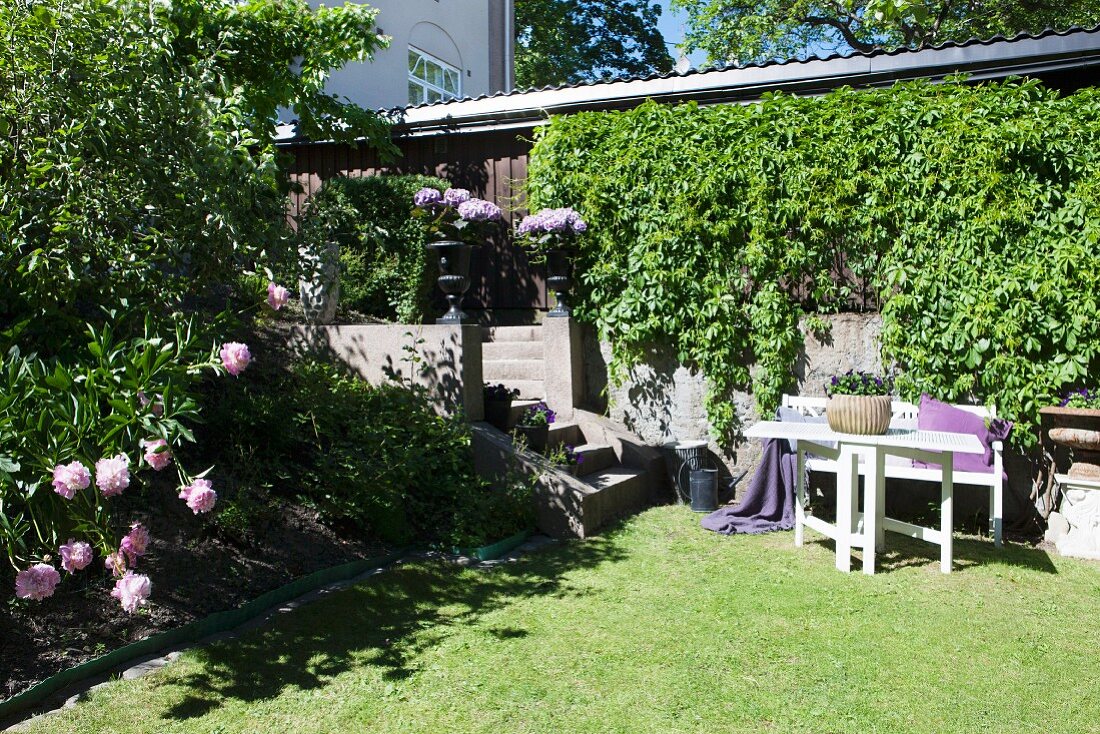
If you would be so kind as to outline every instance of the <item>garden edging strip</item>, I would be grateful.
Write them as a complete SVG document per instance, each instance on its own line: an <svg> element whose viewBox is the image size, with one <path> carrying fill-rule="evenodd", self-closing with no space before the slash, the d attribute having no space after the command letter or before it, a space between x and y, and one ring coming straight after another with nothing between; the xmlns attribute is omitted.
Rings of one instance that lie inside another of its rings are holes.
<svg viewBox="0 0 1100 734"><path fill-rule="evenodd" d="M68 686L116 669L141 658L147 658L170 647L198 641L210 636L232 630L260 617L280 605L334 583L347 581L364 574L390 565L405 555L409 549L400 549L384 556L347 563L314 572L268 592L234 609L217 612L179 627L152 635L60 672L41 681L25 691L0 703L0 722L44 701L50 696Z"/></svg>

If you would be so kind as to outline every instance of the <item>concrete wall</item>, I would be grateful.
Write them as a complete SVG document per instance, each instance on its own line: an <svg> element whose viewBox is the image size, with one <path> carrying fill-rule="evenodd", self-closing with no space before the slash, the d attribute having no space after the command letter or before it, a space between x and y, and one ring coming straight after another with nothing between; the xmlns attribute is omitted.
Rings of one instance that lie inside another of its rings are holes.
<svg viewBox="0 0 1100 734"><path fill-rule="evenodd" d="M624 425L650 445L661 446L676 440L699 439L708 441L713 461L721 467L723 476L730 477L748 472L737 488L743 491L760 461L760 443L755 441L720 446L711 435L704 405L707 383L701 374L679 364L673 351L654 348L644 363L633 368L620 386L609 385L606 366L611 356L610 344L600 343L590 331L585 333L585 404L598 410L605 409L611 419ZM806 344L794 368L798 393L805 395L824 395L824 384L832 375L850 370L881 371L878 343L882 319L876 314L838 314L824 317L832 325L827 334L817 337L802 326ZM1005 513L1008 522L1030 516L1031 467L1026 457L1006 452L1006 469L1009 475ZM938 500L938 488L922 483L907 483L887 496L887 510L902 517L918 515ZM978 518L984 510L988 495L976 489L960 488L956 494L957 518ZM732 397L745 427L760 419L751 393L739 392ZM832 478L821 477L819 490L828 493L836 490ZM670 468L679 464L668 450Z"/></svg>
<svg viewBox="0 0 1100 734"><path fill-rule="evenodd" d="M408 104L407 61L410 44L461 70L461 96L472 97L512 89L512 2L508 0L370 0L367 4L379 9L376 23L384 34L391 37L391 46L377 53L373 61L366 63L353 63L333 72L327 86L328 91L351 100L368 109L404 107ZM310 0L311 7L334 4Z"/></svg>
<svg viewBox="0 0 1100 734"><path fill-rule="evenodd" d="M345 364L363 379L373 384L394 380L404 380L425 387L441 411L452 412L462 409L470 420L483 420L481 329L478 325L348 325L344 326L296 326L289 329L286 338L287 345L294 353L315 355Z"/></svg>

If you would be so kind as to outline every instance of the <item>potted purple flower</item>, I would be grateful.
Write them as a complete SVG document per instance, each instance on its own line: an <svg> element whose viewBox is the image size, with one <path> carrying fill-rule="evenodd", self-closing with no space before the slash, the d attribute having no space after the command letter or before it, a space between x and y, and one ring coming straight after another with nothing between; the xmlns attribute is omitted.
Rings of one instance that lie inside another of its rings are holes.
<svg viewBox="0 0 1100 734"><path fill-rule="evenodd" d="M883 435L888 430L892 416L891 403L892 381L872 374L850 370L843 375L833 376L826 386L828 401L826 407L826 418L831 429L839 433L866 435Z"/></svg>
<svg viewBox="0 0 1100 734"><path fill-rule="evenodd" d="M574 209L567 207L555 209L543 209L524 218L516 228L516 238L524 242L535 255L546 259L548 275L547 284L555 292L556 305L547 315L553 317L566 317L570 315L567 299L572 285L572 256L575 251L578 237L587 231L587 224Z"/></svg>
<svg viewBox="0 0 1100 734"><path fill-rule="evenodd" d="M1100 389L1079 388L1064 395L1058 406L1040 408L1040 414L1048 428L1047 433L1050 439L1058 444L1072 449L1072 462L1067 473L1072 477L1096 481L1100 479Z"/></svg>
<svg viewBox="0 0 1100 734"><path fill-rule="evenodd" d="M498 206L488 201L471 197L468 190L453 188L442 192L433 188L427 187L417 191L413 198L415 206L412 215L424 220L430 243L426 246L435 251L439 258L441 273L437 281L449 304L448 312L436 322L442 324L463 323L469 319L461 309L461 303L470 283L469 278L470 262L473 249L485 239L487 229L502 219L503 214Z"/></svg>
<svg viewBox="0 0 1100 734"><path fill-rule="evenodd" d="M543 453L547 447L549 426L555 422L556 415L545 402L541 401L523 410L515 429L516 434L524 437L529 447L536 452Z"/></svg>

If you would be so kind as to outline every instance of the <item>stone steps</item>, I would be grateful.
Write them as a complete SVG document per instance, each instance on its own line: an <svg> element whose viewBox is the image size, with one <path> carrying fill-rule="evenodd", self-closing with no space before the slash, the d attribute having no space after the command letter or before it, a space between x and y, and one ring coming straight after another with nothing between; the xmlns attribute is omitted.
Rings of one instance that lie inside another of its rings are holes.
<svg viewBox="0 0 1100 734"><path fill-rule="evenodd" d="M488 383L515 381L542 382L544 375L544 367L542 359L511 359L495 360L483 359L483 380Z"/></svg>
<svg viewBox="0 0 1100 734"><path fill-rule="evenodd" d="M605 444L597 444L585 443L574 447L574 452L580 460L577 469L577 476L584 477L618 465L618 460L612 447Z"/></svg>
<svg viewBox="0 0 1100 734"><path fill-rule="evenodd" d="M541 341L488 341L482 343L482 358L485 363L507 360L543 360L543 345Z"/></svg>
<svg viewBox="0 0 1100 734"><path fill-rule="evenodd" d="M527 401L531 402L543 399L545 391L543 380L488 379L484 378L486 382L493 383L502 383L507 389L519 391L514 401ZM487 365L483 364L483 371Z"/></svg>
<svg viewBox="0 0 1100 734"><path fill-rule="evenodd" d="M483 337L483 342L542 342L542 330L540 325L531 325L529 326L505 326L483 327L482 331Z"/></svg>
<svg viewBox="0 0 1100 734"><path fill-rule="evenodd" d="M574 423L560 422L556 422L549 427L547 445L547 451L552 450L564 445L570 445L574 446L584 443L583 436L578 425Z"/></svg>

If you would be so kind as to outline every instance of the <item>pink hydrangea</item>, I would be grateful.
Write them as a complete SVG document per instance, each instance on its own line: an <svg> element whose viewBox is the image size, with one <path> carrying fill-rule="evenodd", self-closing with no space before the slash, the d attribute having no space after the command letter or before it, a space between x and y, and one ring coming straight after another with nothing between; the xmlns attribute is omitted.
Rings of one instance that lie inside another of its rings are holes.
<svg viewBox="0 0 1100 734"><path fill-rule="evenodd" d="M163 405L162 396L158 394L155 402L151 401L141 390L137 394L141 408L149 407L152 402L151 412L156 417L160 417L163 413Z"/></svg>
<svg viewBox="0 0 1100 734"><path fill-rule="evenodd" d="M167 467L172 461L172 453L167 447L167 442L163 439L157 439L153 440L143 440L141 444L145 451L144 456L144 460L156 471L160 471Z"/></svg>
<svg viewBox="0 0 1100 734"><path fill-rule="evenodd" d="M120 546L120 552L125 554L129 565L132 566L136 564L138 558L146 553L150 539L150 535L147 529L140 523L135 523L131 526L131 530L122 540Z"/></svg>
<svg viewBox="0 0 1100 734"><path fill-rule="evenodd" d="M111 596L119 600L123 609L130 614L134 613L140 606L144 605L151 593L152 584L148 576L127 571L122 577L117 580Z"/></svg>
<svg viewBox="0 0 1100 734"><path fill-rule="evenodd" d="M17 597L39 601L52 596L56 587L60 581L60 573L52 566L45 563L38 563L18 573L15 585Z"/></svg>
<svg viewBox="0 0 1100 734"><path fill-rule="evenodd" d="M90 544L83 542L77 542L70 538L68 542L59 548L61 559L61 564L64 570L70 573L74 573L87 567L93 561L93 550Z"/></svg>
<svg viewBox="0 0 1100 734"><path fill-rule="evenodd" d="M117 551L109 554L105 560L105 568L111 572L114 577L122 577L127 570L127 565L125 556L122 551Z"/></svg>
<svg viewBox="0 0 1100 734"><path fill-rule="evenodd" d="M290 294L287 288L278 285L270 281L267 290L267 302L272 309L277 311L288 303Z"/></svg>
<svg viewBox="0 0 1100 734"><path fill-rule="evenodd" d="M96 477L96 483L105 498L121 494L130 484L129 459L125 454L119 454L114 457L100 459L95 465Z"/></svg>
<svg viewBox="0 0 1100 734"><path fill-rule="evenodd" d="M66 499L72 499L77 491L87 488L90 484L91 476L87 468L80 461L74 461L66 465L56 465L53 471L53 482L54 491Z"/></svg>
<svg viewBox="0 0 1100 734"><path fill-rule="evenodd" d="M183 487L178 498L185 500L189 508L196 514L208 512L214 508L217 496L208 480L199 478L190 485Z"/></svg>
<svg viewBox="0 0 1100 734"><path fill-rule="evenodd" d="M229 342L222 346L220 352L220 356L224 367L232 375L237 376L247 368L252 359L251 355L246 344L235 342Z"/></svg>

